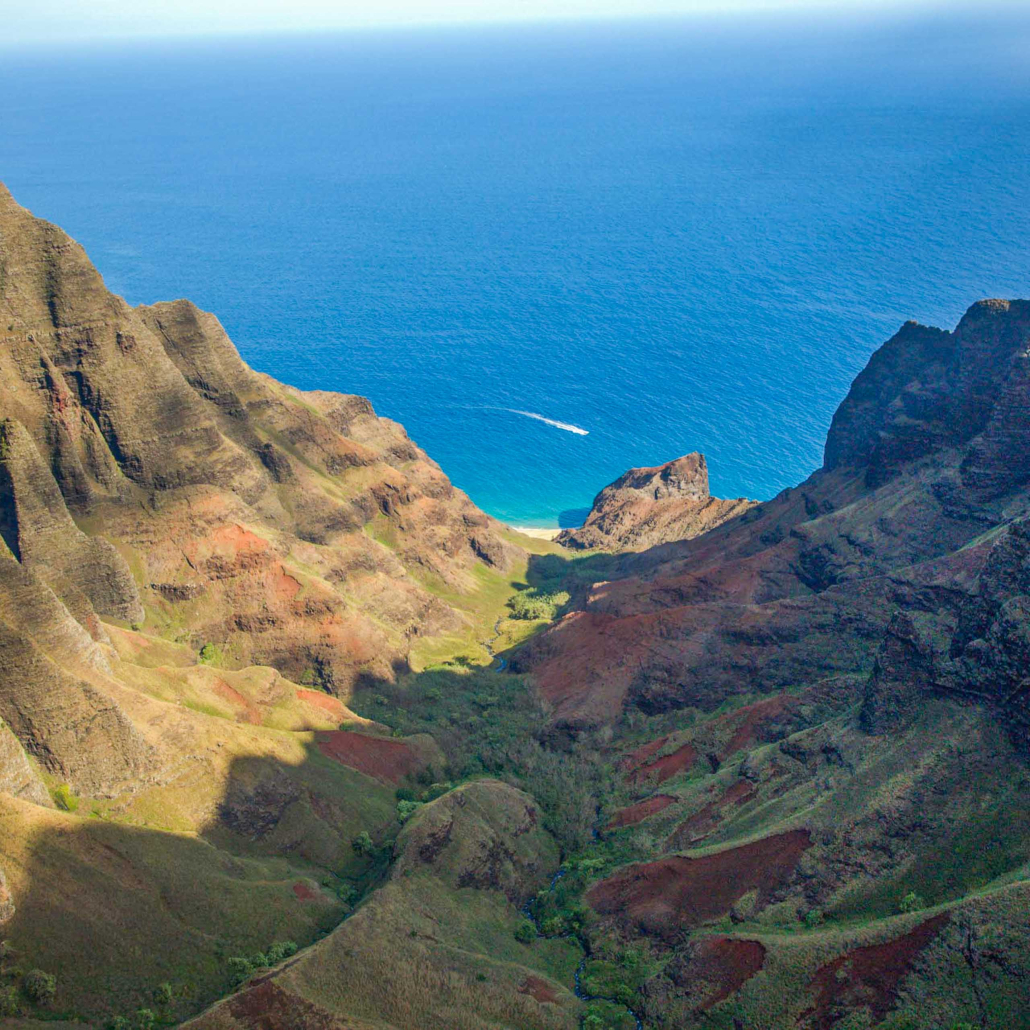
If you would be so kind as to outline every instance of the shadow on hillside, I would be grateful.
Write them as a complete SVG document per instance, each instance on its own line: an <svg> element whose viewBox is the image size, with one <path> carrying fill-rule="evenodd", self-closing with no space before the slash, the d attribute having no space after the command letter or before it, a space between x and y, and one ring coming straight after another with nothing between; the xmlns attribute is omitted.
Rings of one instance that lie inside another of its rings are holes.
<svg viewBox="0 0 1030 1030"><path fill-rule="evenodd" d="M161 829L189 799L152 797L135 808L152 825L132 826L101 816L102 804L81 797L73 817L12 800L0 803L0 860L16 911L0 930L11 954L0 965L0 987L19 984L24 971L39 968L58 977L54 1005L37 1008L19 994L25 1014L87 1018L97 1028L148 1007L167 1020L187 1018L232 988L232 957L252 958L280 940L306 946L335 927L364 893L382 877L397 824L396 785L410 781L416 786L424 765L410 762L410 776L375 778L343 765L333 754L344 755L349 736L328 731L316 733L298 764L257 756L234 759L211 815L195 835ZM404 742L373 738L373 745L360 748L354 765L395 763ZM372 848L359 854L352 842L364 831L370 835ZM171 988L172 1000L161 1003L164 983Z"/></svg>
<svg viewBox="0 0 1030 1030"><path fill-rule="evenodd" d="M14 950L7 967L40 968L58 977L58 996L46 1015L85 1016L99 1028L114 1016L130 1017L142 1007L170 1020L190 1017L233 987L231 959L252 957L281 940L306 946L330 931L385 874L402 813L400 804L430 800L460 780L486 774L519 783L538 796L549 822L569 841L588 838L596 815L597 771L575 760L575 742L548 740L546 715L525 679L510 674L457 666L362 683L354 700L355 709L383 725L382 736L341 729L316 731L296 764L273 757L245 756L234 759L210 814L195 836L165 829L192 800L180 794L122 802L150 825L132 826L106 818L102 806L83 797L73 818L21 803L0 804L0 861L15 895L16 912L1 931ZM160 1006L161 984L169 984L174 1000ZM431 734L442 752L418 734Z"/></svg>

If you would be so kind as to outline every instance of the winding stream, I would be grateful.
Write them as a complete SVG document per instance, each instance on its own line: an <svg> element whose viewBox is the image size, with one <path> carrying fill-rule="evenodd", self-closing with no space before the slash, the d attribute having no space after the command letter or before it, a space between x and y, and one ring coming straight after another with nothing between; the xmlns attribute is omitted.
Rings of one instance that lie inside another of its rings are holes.
<svg viewBox="0 0 1030 1030"><path fill-rule="evenodd" d="M498 617L494 625L494 636L483 643L488 655L499 663L497 667L494 671L505 671L508 665L507 659L497 654L493 646L494 642L500 638L501 634L500 624L505 616L503 615Z"/></svg>
<svg viewBox="0 0 1030 1030"><path fill-rule="evenodd" d="M582 985L582 978L589 955L587 948L583 941L571 931L560 935L560 938L572 938L583 950L583 955L574 973L574 995L583 1002L596 1001L607 1001L617 1005L624 1004L611 997L589 994ZM522 913L534 925L538 938L547 939L541 931L539 922L532 912L532 899L523 906ZM644 1030L644 1024L640 1015L634 1010L628 1006L624 1006L635 1021L636 1030ZM566 871L560 868L552 878L548 887L548 891L553 891L558 882L564 877Z"/></svg>
<svg viewBox="0 0 1030 1030"><path fill-rule="evenodd" d="M607 1001L617 1005L623 1005L614 998L586 993L581 981L589 955L586 946L578 936L570 931L559 936L566 938L573 938L583 950L583 955L574 973L574 992L576 997L582 1001ZM500 623L505 616L501 615L494 624L494 636L483 644L490 657L499 663L494 671L503 672L508 666L507 660L496 652L493 645L501 636ZM538 938L544 938L538 919L532 913L532 899L522 907L522 914L533 924ZM559 868L550 881L547 891L553 891L558 882L564 877L566 870ZM644 1030L643 1020L637 1012L628 1006L624 1006L635 1021L636 1030ZM591 831L595 840L599 839L599 833L595 825Z"/></svg>

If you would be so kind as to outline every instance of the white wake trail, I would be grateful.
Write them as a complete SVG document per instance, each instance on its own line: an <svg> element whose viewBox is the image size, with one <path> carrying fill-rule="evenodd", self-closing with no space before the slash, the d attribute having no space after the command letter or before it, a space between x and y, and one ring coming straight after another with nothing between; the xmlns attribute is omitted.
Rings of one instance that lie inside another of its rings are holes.
<svg viewBox="0 0 1030 1030"><path fill-rule="evenodd" d="M589 431L580 427L567 423L548 418L538 413L517 409L505 408L503 410L537 420L554 427L565 431L579 435L589 435Z"/></svg>

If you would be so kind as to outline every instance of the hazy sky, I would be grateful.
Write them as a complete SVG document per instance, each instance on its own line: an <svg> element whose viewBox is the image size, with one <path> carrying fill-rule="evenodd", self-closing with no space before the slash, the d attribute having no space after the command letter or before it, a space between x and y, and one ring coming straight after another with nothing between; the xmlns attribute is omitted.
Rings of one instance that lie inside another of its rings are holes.
<svg viewBox="0 0 1030 1030"><path fill-rule="evenodd" d="M917 6L938 7L953 6L946 1L914 3L903 0L0 0L0 42L13 43L113 37L183 35L234 32L296 31L419 24L481 23L553 19L596 18L777 10L840 9L852 12Z"/></svg>

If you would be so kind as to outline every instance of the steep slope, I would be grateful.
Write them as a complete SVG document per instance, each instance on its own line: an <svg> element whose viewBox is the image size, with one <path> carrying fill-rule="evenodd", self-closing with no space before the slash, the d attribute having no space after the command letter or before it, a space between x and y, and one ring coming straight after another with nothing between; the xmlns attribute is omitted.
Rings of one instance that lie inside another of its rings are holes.
<svg viewBox="0 0 1030 1030"><path fill-rule="evenodd" d="M548 977L549 966L568 966L570 946L559 940L531 950L515 941L512 931L520 922L519 908L543 885L557 865L557 848L539 825L538 808L527 795L495 781L481 780L456 789L423 809L405 827L396 843L397 856L389 881L329 937L301 957L254 981L239 993L187 1025L194 1030L254 1030L271 1026L303 1029L378 1026L433 1030L442 1026L461 1028L509 1027L515 1030L577 1027L579 1005L571 992Z"/></svg>
<svg viewBox="0 0 1030 1030"><path fill-rule="evenodd" d="M873 357L834 416L823 467L805 483L693 540L661 546L597 566L605 578L575 593L578 608L511 658L514 669L533 672L559 726L572 736L605 725L618 778L607 835L592 852L602 875L583 885L591 945L610 955L645 947L652 960L646 977L633 980L637 1006L656 1027L1014 1027L1030 1019L1023 987L1030 958L1020 927L1027 902L1027 769L1030 497L1026 450L1030 303L987 301L974 305L952 333L908 324ZM574 574L588 583L592 559L584 557Z"/></svg>
<svg viewBox="0 0 1030 1030"><path fill-rule="evenodd" d="M709 491L707 463L703 454L693 453L657 467L632 469L598 493L583 527L573 530L564 530L557 538L559 543L574 549L639 550L668 542L693 538L746 511L754 503L742 498L727 500L712 497Z"/></svg>
<svg viewBox="0 0 1030 1030"><path fill-rule="evenodd" d="M308 943L340 919L381 873L380 853L356 853L350 843L363 832L380 847L399 829L395 793L401 783L431 782L444 759L430 737L389 737L346 705L356 683L388 683L433 648L485 655L484 635L525 570L525 555L501 526L474 507L395 423L379 418L364 398L292 389L246 367L216 319L184 301L133 309L109 292L77 243L23 209L0 187L0 791L1 1011L43 1012L21 980L33 967L58 975L55 1009L97 1025L147 1004L163 980L174 986L161 1015L185 1017L226 991L226 958L260 952L276 939Z"/></svg>

